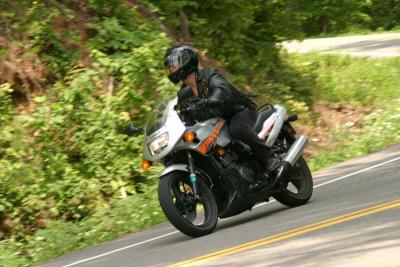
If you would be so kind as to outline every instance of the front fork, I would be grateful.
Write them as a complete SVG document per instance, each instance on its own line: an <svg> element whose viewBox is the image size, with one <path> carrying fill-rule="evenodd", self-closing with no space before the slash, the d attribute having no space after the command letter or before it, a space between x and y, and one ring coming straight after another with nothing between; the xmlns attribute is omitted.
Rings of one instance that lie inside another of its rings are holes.
<svg viewBox="0 0 400 267"><path fill-rule="evenodd" d="M195 170L194 161L192 156L189 150L188 152L187 150L190 175L189 175L192 186L193 192L195 199L199 199L200 198L198 194L197 181L197 176L195 172Z"/></svg>

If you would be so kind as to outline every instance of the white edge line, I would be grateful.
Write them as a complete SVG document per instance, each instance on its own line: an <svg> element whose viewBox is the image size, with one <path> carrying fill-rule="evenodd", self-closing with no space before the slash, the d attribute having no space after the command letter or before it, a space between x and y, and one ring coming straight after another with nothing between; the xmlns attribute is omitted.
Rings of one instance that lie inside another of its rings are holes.
<svg viewBox="0 0 400 267"><path fill-rule="evenodd" d="M343 176L337 178L320 184L314 186L314 188L316 188L332 183L349 177L357 174L365 172L378 167L391 163L395 161L400 160L400 157L397 157L390 160L374 165L360 170Z"/></svg>
<svg viewBox="0 0 400 267"><path fill-rule="evenodd" d="M180 231L175 231L156 237L137 243L133 244L114 250L107 252L88 258L77 261L63 266L63 267L67 267L72 266L88 261L105 256L117 252L130 248L144 244L156 240L161 239L168 236L178 233Z"/></svg>
<svg viewBox="0 0 400 267"><path fill-rule="evenodd" d="M169 233L149 239L143 241L138 243L133 244L114 250L104 253L88 258L84 259L65 265L63 265L63 267L67 267L74 266L81 263L85 262L102 257L121 251L147 243L178 233L180 232L178 231L174 231ZM397 157L390 160L371 166L348 174L326 182L314 186L315 189L316 188L332 183L342 180L347 178L370 170L390 163L395 161L400 160L400 157ZM276 202L276 200L271 200L273 201L257 204L259 205L254 206L254 208L260 207L268 204L269 203Z"/></svg>

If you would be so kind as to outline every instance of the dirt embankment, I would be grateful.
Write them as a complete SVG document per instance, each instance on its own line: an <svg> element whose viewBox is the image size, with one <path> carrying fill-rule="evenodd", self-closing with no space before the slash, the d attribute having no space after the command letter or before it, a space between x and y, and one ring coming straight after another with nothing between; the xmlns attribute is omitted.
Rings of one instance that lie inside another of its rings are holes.
<svg viewBox="0 0 400 267"><path fill-rule="evenodd" d="M294 125L298 132L304 134L309 137L309 144L305 152L307 157L312 156L319 152L328 150L334 150L337 145L341 142L343 136L358 136L362 133L361 124L364 117L373 111L364 108L353 106L348 104L338 103L332 103L324 101L319 101L314 105L312 113L318 118L310 125L301 124L300 122L295 122Z"/></svg>

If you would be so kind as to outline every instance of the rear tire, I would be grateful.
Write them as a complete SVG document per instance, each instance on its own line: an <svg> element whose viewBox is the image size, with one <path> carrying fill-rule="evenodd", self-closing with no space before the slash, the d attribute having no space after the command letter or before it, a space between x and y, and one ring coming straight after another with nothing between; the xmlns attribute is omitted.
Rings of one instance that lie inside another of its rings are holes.
<svg viewBox="0 0 400 267"><path fill-rule="evenodd" d="M178 230L187 235L193 237L200 237L211 233L215 229L218 219L218 208L213 193L207 184L198 176L197 183L198 191L200 198L199 202L193 201L193 195L191 192L191 184L189 181L189 173L178 171L174 171L160 178L158 190L159 202L164 213L168 219ZM195 221L201 214L205 221L200 224L195 224ZM203 205L203 213L201 210L197 211L198 205Z"/></svg>
<svg viewBox="0 0 400 267"><path fill-rule="evenodd" d="M313 181L311 173L307 164L303 157L300 157L295 165L292 170L288 172L289 173L282 178L289 180L294 186L297 190L297 192L294 192L286 188L281 192L274 194L273 196L276 200L285 205L290 207L294 207L306 204L312 196L313 190Z"/></svg>

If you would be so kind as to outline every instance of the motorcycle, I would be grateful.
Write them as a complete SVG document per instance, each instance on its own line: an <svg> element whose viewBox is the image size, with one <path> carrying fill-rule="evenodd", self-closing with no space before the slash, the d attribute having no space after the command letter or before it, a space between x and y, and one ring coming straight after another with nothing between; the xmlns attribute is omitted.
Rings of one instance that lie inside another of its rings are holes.
<svg viewBox="0 0 400 267"><path fill-rule="evenodd" d="M258 161L247 145L230 137L227 122L221 118L214 118L191 125L186 125L184 120L177 107L177 97L169 101L161 102L148 117L144 130L144 160L142 164L142 169L147 169L156 162L163 164L165 168L159 177L158 196L161 207L168 220L181 232L192 237L199 237L212 233L216 226L219 218L224 218L236 215L247 210L251 210L257 203L267 201L272 197L286 206L295 207L307 203L313 192L313 179L308 166L302 155L304 149L307 144L307 138L302 135L296 138L296 132L290 123L298 118L296 114L286 117L286 109L280 105L266 105L259 111L255 129L258 135L283 163L278 175L268 173L262 163ZM141 130L133 124L130 127L130 135L134 134Z"/></svg>

